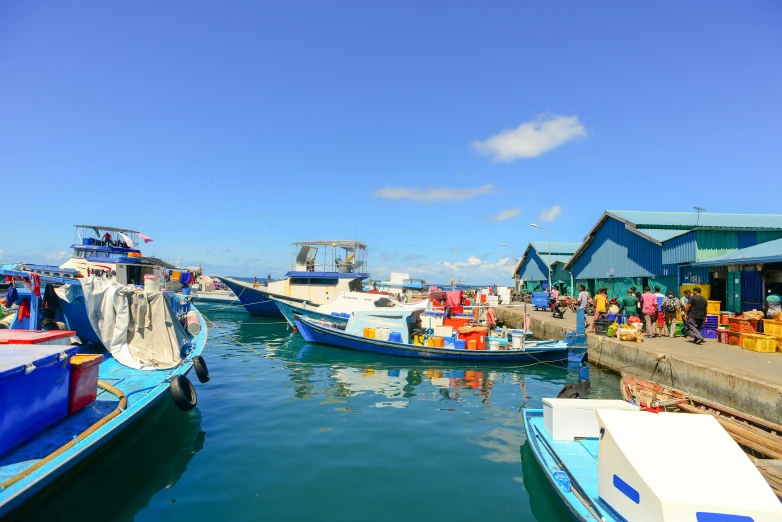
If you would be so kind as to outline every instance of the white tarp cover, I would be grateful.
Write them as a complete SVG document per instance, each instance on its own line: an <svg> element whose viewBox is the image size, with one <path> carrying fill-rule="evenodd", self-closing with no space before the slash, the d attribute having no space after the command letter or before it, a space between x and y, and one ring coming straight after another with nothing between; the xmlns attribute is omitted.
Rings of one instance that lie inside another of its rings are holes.
<svg viewBox="0 0 782 522"><path fill-rule="evenodd" d="M177 366L181 361L180 349L188 342L188 338L166 298L162 293L147 293L132 286L122 285L102 278L88 277L81 280L81 287L90 323L106 348L118 362L129 367L139 369L165 369Z"/></svg>

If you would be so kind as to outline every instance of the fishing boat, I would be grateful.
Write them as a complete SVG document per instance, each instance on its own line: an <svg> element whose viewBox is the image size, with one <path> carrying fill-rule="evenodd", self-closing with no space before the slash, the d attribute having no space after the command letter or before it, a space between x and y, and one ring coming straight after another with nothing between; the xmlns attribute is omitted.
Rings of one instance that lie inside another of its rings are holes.
<svg viewBox="0 0 782 522"><path fill-rule="evenodd" d="M393 308L410 311L423 310L429 305L428 301L420 301L413 303L402 303L392 299L374 294L351 292L339 296L335 301L322 305L313 305L307 302L299 303L282 298L270 297L290 325L296 329L294 315L341 324L347 324L352 312Z"/></svg>
<svg viewBox="0 0 782 522"><path fill-rule="evenodd" d="M558 399L543 399L543 409L525 409L521 412L530 449L560 500L578 521L634 522L651 520L669 522L688 520L700 522L714 521L737 522L782 520L782 506L757 470L714 418L706 416L686 416L663 412L654 415L621 400Z"/></svg>
<svg viewBox="0 0 782 522"><path fill-rule="evenodd" d="M362 281L369 277L367 270L367 247L362 242L351 241L312 241L296 242L291 244L292 269L285 274L285 278L263 283L250 283L223 276L215 276L223 283L230 288L251 315L284 318L283 314L271 298L283 298L289 302L300 305L304 304L321 305L329 303L346 293L361 293L363 289Z"/></svg>
<svg viewBox="0 0 782 522"><path fill-rule="evenodd" d="M679 412L712 415L753 460L760 471L778 497L782 500L782 426L717 403L688 394L680 390L650 381L628 374L622 374L621 391L625 401L653 411Z"/></svg>
<svg viewBox="0 0 782 522"><path fill-rule="evenodd" d="M70 472L81 466L155 405L164 400L172 400L182 411L194 408L197 402L196 391L186 375L194 368L200 383L209 381L209 373L201 354L207 341L207 328L204 319L195 307L178 299L170 292L149 293L97 277L73 279L41 275L25 270L1 270L0 275L13 280L13 301L4 303L15 310L0 331L0 518L10 513L18 513L38 495L53 487ZM120 312L113 316L108 312L119 302Z"/></svg>
<svg viewBox="0 0 782 522"><path fill-rule="evenodd" d="M570 346L562 341L534 341L524 343L521 349L490 350L476 349L459 349L456 342L465 340L440 338L443 347L411 343L409 337L414 312L390 310L382 311L355 311L345 325L295 315L295 325L306 341L358 351L414 358L454 360L476 362L511 362L580 363L586 351L585 347ZM384 332L377 338L366 337L368 332L375 334L378 330ZM453 342L453 348L444 346L451 346L449 340Z"/></svg>

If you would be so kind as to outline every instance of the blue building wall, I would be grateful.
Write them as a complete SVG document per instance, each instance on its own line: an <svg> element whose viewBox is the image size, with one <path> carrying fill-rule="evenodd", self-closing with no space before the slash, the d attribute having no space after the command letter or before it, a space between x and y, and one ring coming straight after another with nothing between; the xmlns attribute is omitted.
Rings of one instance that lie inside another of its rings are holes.
<svg viewBox="0 0 782 522"><path fill-rule="evenodd" d="M697 252L696 236L694 232L689 232L663 243L662 263L667 264L674 264L691 263L696 260Z"/></svg>
<svg viewBox="0 0 782 522"><path fill-rule="evenodd" d="M594 278L598 279L608 277L613 267L613 278L638 277L649 277L663 274L662 247L626 229L623 223L609 216L601 227L597 230L592 241L574 262L572 268L573 278L580 279Z"/></svg>
<svg viewBox="0 0 782 522"><path fill-rule="evenodd" d="M710 280L710 271L708 267L704 267L682 266L680 269L680 282L682 285L687 284L709 284Z"/></svg>
<svg viewBox="0 0 782 522"><path fill-rule="evenodd" d="M518 278L527 281L548 281L549 274L547 265L538 255L534 249L530 249L525 260L520 269Z"/></svg>

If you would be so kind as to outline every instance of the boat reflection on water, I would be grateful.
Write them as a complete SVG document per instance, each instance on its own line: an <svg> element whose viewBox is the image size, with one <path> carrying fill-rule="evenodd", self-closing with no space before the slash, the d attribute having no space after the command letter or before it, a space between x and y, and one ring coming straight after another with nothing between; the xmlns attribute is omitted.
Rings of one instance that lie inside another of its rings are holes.
<svg viewBox="0 0 782 522"><path fill-rule="evenodd" d="M186 470L190 461L204 446L205 433L201 428L201 414L197 408L189 412L182 412L169 400L162 403L136 422L132 430L96 455L84 471L71 474L71 478L42 502L37 503L40 509L19 513L17 518L26 522L58 520L74 508L74 499L80 499L78 519L84 520L131 521L137 514L148 506L155 495L161 491L174 486Z"/></svg>
<svg viewBox="0 0 782 522"><path fill-rule="evenodd" d="M563 504L553 489L531 450L529 441L525 440L520 449L523 482L529 501L530 510L538 521L559 520L572 520L571 513Z"/></svg>

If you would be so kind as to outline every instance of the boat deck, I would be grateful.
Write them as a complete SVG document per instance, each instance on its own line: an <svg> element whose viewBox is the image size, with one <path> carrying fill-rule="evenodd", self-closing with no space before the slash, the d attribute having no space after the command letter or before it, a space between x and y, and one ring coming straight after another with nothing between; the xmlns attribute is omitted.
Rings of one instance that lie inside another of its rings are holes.
<svg viewBox="0 0 782 522"><path fill-rule="evenodd" d="M118 398L107 391L99 389L96 401L79 411L56 424L37 436L0 457L0 483L23 471L71 440L102 418L117 408ZM123 366L107 353L99 368L99 379L119 389L126 394L128 405L127 410L133 409L133 405L143 401L147 394L152 393L159 386L168 387L166 379L180 368L178 367L166 370L137 370Z"/></svg>
<svg viewBox="0 0 782 522"><path fill-rule="evenodd" d="M592 502L598 514L607 521L620 521L607 510L599 499L598 486L598 456L599 440L594 438L571 441L554 441L548 434L544 427L543 410L524 410L524 421L532 451L550 482L562 500L574 513L579 520L586 521L596 520L574 492L580 487L580 494ZM559 486L553 474L563 469L557 462L557 457L572 478L569 491Z"/></svg>

